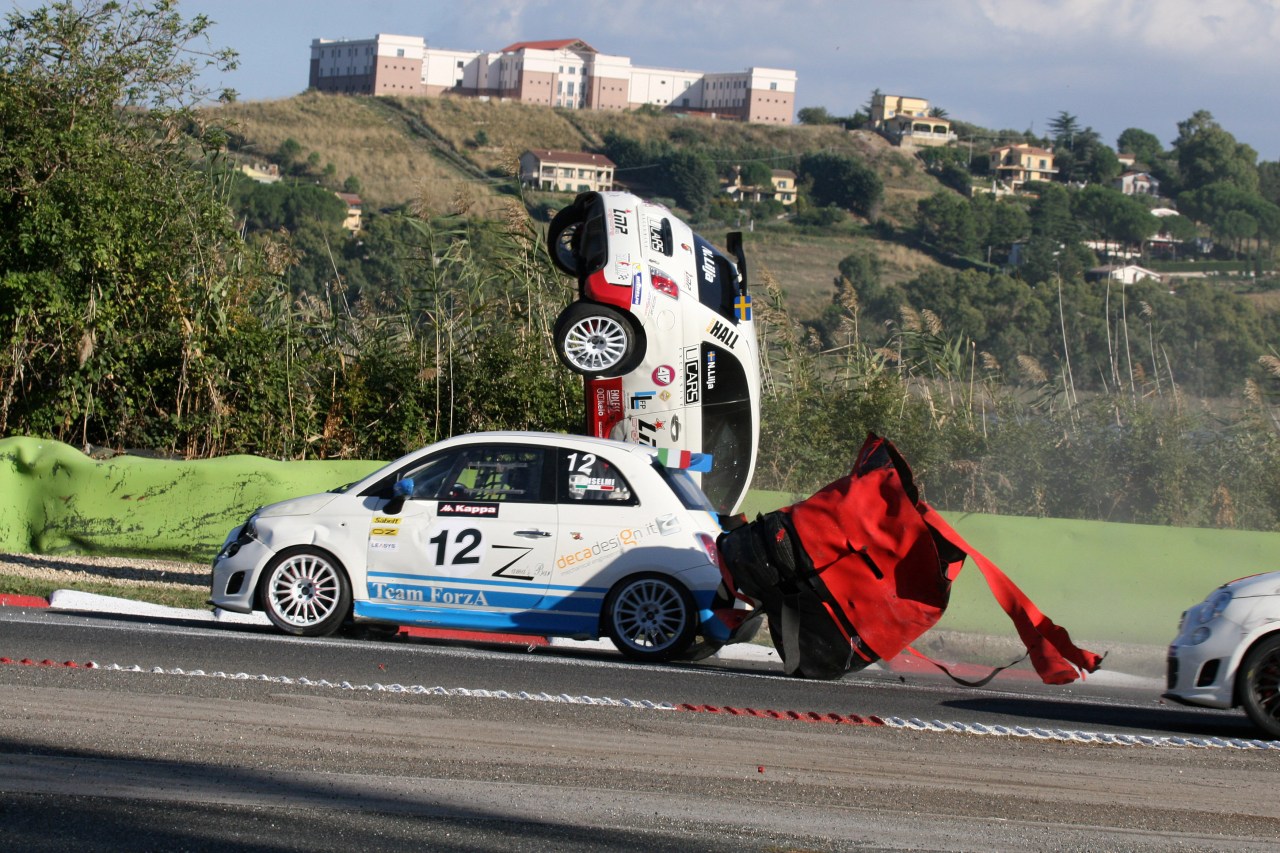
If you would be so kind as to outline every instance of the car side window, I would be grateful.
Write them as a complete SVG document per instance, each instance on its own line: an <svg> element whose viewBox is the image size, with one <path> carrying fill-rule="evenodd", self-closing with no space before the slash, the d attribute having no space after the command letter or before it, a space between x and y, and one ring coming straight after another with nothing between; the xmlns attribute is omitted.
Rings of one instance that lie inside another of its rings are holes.
<svg viewBox="0 0 1280 853"><path fill-rule="evenodd" d="M637 504L638 500L629 484L613 464L596 453L571 450L562 447L556 479L560 503L585 503L630 506Z"/></svg>
<svg viewBox="0 0 1280 853"><path fill-rule="evenodd" d="M433 457L420 467L404 475L413 481L412 498L422 500L546 503L553 501L546 483L544 460L548 452L545 448L511 445L477 445L458 449Z"/></svg>

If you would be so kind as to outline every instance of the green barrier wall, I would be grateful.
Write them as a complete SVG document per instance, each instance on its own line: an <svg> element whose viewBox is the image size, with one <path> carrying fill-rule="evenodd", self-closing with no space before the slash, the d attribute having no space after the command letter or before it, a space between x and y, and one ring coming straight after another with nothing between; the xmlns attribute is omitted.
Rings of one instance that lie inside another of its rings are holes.
<svg viewBox="0 0 1280 853"><path fill-rule="evenodd" d="M365 476L382 463L365 461L281 462L246 456L187 462L123 456L100 462L60 443L26 438L0 440L0 551L19 553L111 553L210 560L228 532L255 507L294 496L324 491ZM1280 568L1280 533L1244 532L1047 519L943 513L958 532L1000 566L1054 621L1068 628L1075 638L1160 645L1173 637L1180 612L1203 598L1213 587L1239 576ZM969 561L954 586L952 603L939 628L1012 636L1013 628L990 594L979 570ZM796 495L753 491L743 507L749 517L794 502Z"/></svg>
<svg viewBox="0 0 1280 853"><path fill-rule="evenodd" d="M19 553L51 553L117 554L211 560L227 534L256 507L290 497L325 491L361 478L383 463L366 461L278 462L248 455L186 462L122 456L96 462L72 447L56 442L25 438L0 440L0 551Z"/></svg>

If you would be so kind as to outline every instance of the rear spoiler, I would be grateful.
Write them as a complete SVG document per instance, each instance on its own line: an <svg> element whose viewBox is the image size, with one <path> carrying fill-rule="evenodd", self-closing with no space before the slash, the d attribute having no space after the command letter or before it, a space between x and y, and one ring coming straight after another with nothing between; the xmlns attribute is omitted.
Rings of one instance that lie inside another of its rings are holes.
<svg viewBox="0 0 1280 853"><path fill-rule="evenodd" d="M747 290L748 279L747 274L747 267L743 247L742 232L737 231L726 234L726 247L736 260L740 279L740 289L744 294Z"/></svg>

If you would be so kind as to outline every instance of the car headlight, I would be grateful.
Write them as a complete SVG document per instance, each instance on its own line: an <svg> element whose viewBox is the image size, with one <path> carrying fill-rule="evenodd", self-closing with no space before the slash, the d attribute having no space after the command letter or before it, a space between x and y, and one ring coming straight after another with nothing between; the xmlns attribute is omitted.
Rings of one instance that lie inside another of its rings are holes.
<svg viewBox="0 0 1280 853"><path fill-rule="evenodd" d="M1188 641L1187 645L1198 645L1208 640L1211 635L1211 629L1205 626L1200 626L1193 631Z"/></svg>
<svg viewBox="0 0 1280 853"><path fill-rule="evenodd" d="M233 556L246 544L250 541L259 539L256 528L259 510L255 510L241 527L240 532L234 540L227 543L219 554L219 558L229 558Z"/></svg>
<svg viewBox="0 0 1280 853"><path fill-rule="evenodd" d="M1216 591L1205 601L1205 606L1200 610L1198 622L1205 623L1216 619L1221 615L1232 600L1232 593L1229 589L1223 588Z"/></svg>

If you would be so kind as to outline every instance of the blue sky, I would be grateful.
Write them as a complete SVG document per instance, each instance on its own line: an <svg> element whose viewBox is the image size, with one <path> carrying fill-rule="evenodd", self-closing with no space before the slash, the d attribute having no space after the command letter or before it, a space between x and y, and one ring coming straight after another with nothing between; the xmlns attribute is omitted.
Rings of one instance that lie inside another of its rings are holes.
<svg viewBox="0 0 1280 853"><path fill-rule="evenodd" d="M382 32L424 36L431 47L495 50L515 40L579 37L603 52L628 56L637 65L733 72L754 65L791 68L798 72L797 106L824 106L834 114L848 114L867 101L871 89L926 98L955 117L987 127L1044 132L1050 119L1064 109L1099 131L1109 145L1128 126L1153 132L1167 146L1177 135L1177 123L1203 108L1265 160L1280 160L1280 130L1275 93L1280 86L1280 0L737 0L645 0L641 2L558 0L375 0L179 0L184 14L204 13L217 22L212 40L241 53L241 68L221 81L249 100L288 97L305 89L311 38L366 38ZM35 0L0 0L0 6L32 8Z"/></svg>

